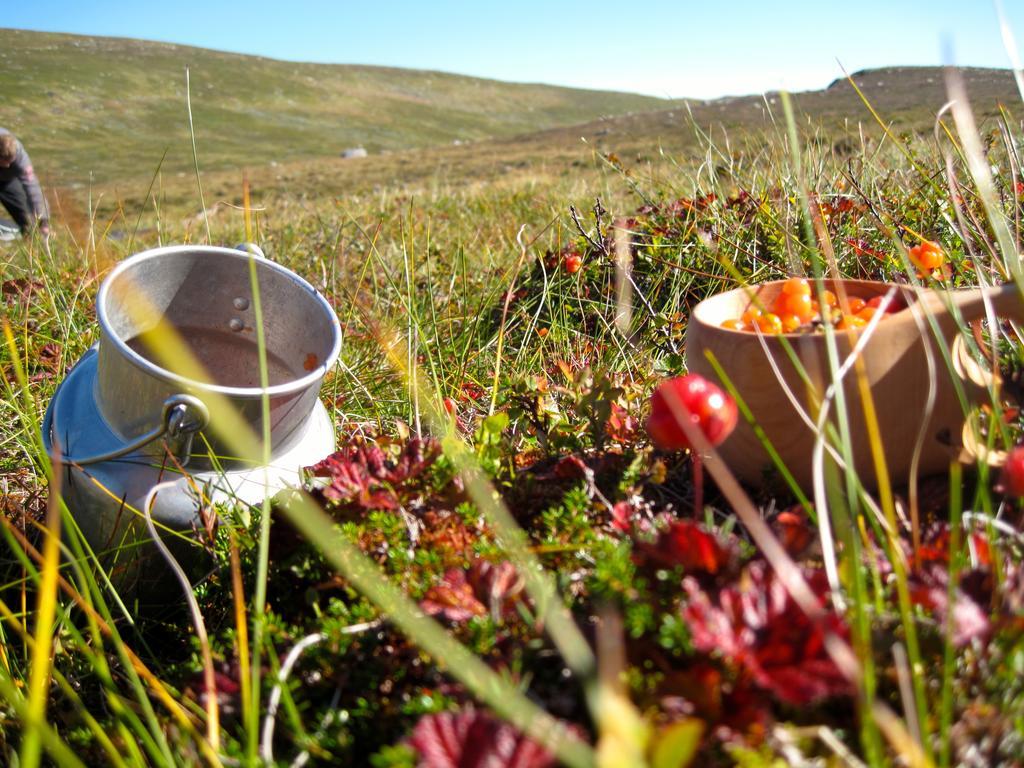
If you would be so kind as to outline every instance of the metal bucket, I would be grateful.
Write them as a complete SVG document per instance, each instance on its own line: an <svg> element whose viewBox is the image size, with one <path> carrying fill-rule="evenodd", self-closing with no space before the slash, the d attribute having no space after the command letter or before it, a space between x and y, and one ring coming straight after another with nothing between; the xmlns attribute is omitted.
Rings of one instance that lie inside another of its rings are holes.
<svg viewBox="0 0 1024 768"><path fill-rule="evenodd" d="M218 503L258 504L278 491L299 484L301 470L335 449L334 425L317 397L324 377L340 353L340 327L332 307L309 283L281 265L234 249L199 246L175 246L145 251L119 264L102 283L96 302L101 339L70 371L48 407L43 427L44 444L51 455L61 456L60 490L78 526L121 590L134 594L160 594L160 582L171 579L148 533L142 510L153 487L164 483L150 505L151 516L174 555L194 576L204 571L204 549L190 533L203 527L202 505L211 511ZM264 394L269 398L270 464L239 456L237 441L222 438L231 425L216 421L227 403L257 438L263 435L262 412ZM254 258L263 320L269 387L262 388L249 264ZM159 349L167 329L189 350L180 363ZM202 365L200 371L184 363L190 357Z"/></svg>

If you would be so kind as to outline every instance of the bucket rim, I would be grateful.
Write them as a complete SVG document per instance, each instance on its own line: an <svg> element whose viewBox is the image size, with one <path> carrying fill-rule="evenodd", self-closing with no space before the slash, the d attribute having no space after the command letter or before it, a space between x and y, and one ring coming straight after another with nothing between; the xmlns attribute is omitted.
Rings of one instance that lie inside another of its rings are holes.
<svg viewBox="0 0 1024 768"><path fill-rule="evenodd" d="M150 375L195 390L212 392L235 398L259 398L265 394L272 397L297 393L319 384L341 355L341 328L336 312L320 291L295 272L267 258L233 248L204 245L175 245L149 249L128 257L111 270L102 282L96 297L96 314L104 339L109 340L124 357ZM254 258L260 266L276 271L293 281L321 306L329 320L332 333L331 349L320 364L301 377L266 387L237 387L195 380L168 370L136 352L113 329L106 307L112 284L124 273L144 262L184 254L229 258L247 262Z"/></svg>

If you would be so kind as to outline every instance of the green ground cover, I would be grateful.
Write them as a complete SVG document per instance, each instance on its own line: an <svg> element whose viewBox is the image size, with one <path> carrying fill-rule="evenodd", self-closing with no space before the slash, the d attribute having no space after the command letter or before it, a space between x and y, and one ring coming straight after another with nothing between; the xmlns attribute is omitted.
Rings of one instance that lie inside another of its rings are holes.
<svg viewBox="0 0 1024 768"><path fill-rule="evenodd" d="M1019 108L981 123L981 167L992 176L991 196L968 170L969 148L947 116L932 135L900 137L875 128L841 149L810 129L795 144L784 119L725 141L698 135L687 154L569 152L569 161L519 167L499 179L428 176L399 186L380 180L348 192L324 184L303 198L278 179L252 174L252 203L246 212L238 172L203 177L211 199L234 202L201 221L194 180L140 173L128 195L111 188L56 215L53 238L2 245L4 329L1 465L4 512L0 746L10 764L35 765L42 749L57 764L304 764L547 765L538 741L571 765L754 765L1015 765L1024 751L1021 623L1024 613L1019 502L1000 485L1000 471L970 461L918 483L912 516L908 487L895 487L891 518L835 480L825 509L803 505L776 477L739 495L710 484L695 510L691 453L657 450L643 428L654 386L685 370L685 323L698 300L729 287L811 272L829 249L839 276L958 286L1005 281L1020 239ZM91 301L110 265L149 246L208 239L220 245L255 239L274 258L308 278L335 306L344 334L342 357L321 393L338 429L339 452L316 471L307 507L223 508L217 525L194 533L211 564L195 593L209 639L209 660L189 617L179 612L130 623L72 542L59 553L37 429L45 404L69 368L98 337ZM1018 330L1006 323L983 331L997 337L1002 386L980 414L996 449L1009 449L1020 436ZM810 619L795 599L780 560L767 558L754 519L764 521L825 612ZM919 277L905 255L922 237L942 245L946 269ZM628 313L618 303L614 242L628 244L633 281ZM498 717L539 728L538 709L566 728L521 735ZM832 518L834 538L823 539L814 519ZM306 178L314 169L295 165L276 174ZM827 563L840 575L838 591L824 579Z"/></svg>

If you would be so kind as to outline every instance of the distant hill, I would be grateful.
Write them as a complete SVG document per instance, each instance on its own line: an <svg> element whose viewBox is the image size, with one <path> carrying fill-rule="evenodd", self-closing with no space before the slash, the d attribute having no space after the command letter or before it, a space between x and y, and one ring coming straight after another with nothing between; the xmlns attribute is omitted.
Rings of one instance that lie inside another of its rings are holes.
<svg viewBox="0 0 1024 768"><path fill-rule="evenodd" d="M165 170L182 171L192 164L185 93L185 67L190 69L192 111L202 167L209 170L337 155L347 148L364 147L372 156L381 152L505 137L632 112L656 110L671 102L641 95L502 82L443 73L378 67L295 63L153 42L0 29L0 124L21 135L44 173L63 182L106 181L152 174L166 149Z"/></svg>
<svg viewBox="0 0 1024 768"><path fill-rule="evenodd" d="M857 138L862 124L869 136L878 132L876 121L864 103L865 98L893 132L932 132L937 113L949 99L942 67L891 67L856 72L851 77L864 96L863 100L846 77L834 81L825 89L791 94L801 126L821 130L826 141ZM704 100L683 100L670 108L648 113L603 117L578 126L552 128L527 138L537 146L578 145L581 137L603 151L650 151L660 146L676 149L695 144L696 126L718 139L724 130L735 138L739 133L771 130L774 123L784 133L783 108L777 91L764 94ZM998 115L1001 104L1019 117L1024 106L1011 70L976 68L959 68L973 111L979 122Z"/></svg>
<svg viewBox="0 0 1024 768"><path fill-rule="evenodd" d="M301 64L152 42L0 29L0 124L22 135L48 185L78 186L87 183L136 195L143 193L164 154L164 183L191 189L192 156L185 99L185 67L190 69L192 105L201 168L226 190L237 185L237 169L246 167L262 185L289 190L315 189L336 194L357 188L566 172L591 150L648 157L660 148L684 153L696 146L697 128L717 138L784 130L778 93L699 100L670 101L632 94L500 82L443 73L364 66ZM943 71L936 67L892 67L854 73L853 79L886 123L896 131L931 132L936 113L947 100ZM877 132L874 119L848 80L839 78L825 89L793 94L802 125L823 141L857 141L862 124L869 136ZM978 120L997 115L1000 103L1019 116L1021 99L1010 70L968 68L960 70ZM338 158L345 149L365 147L369 157L347 160Z"/></svg>
<svg viewBox="0 0 1024 768"><path fill-rule="evenodd" d="M413 194L434 189L467 187L476 183L523 184L561 179L601 188L593 172L608 169L606 158L617 157L640 176L680 175L675 164L704 164L708 157L706 143L699 140L699 133L709 134L719 149L750 161L786 131L779 94L677 102L667 109L602 118L579 124L459 145L447 144L387 153L353 161L330 157L248 167L250 179L261 198L342 197L391 189ZM935 117L947 99L942 70L938 68L890 68L854 73L854 80L888 127L898 135L913 133L932 135ZM821 90L792 94L803 140L841 154L862 155L878 145L882 131L850 83L842 79ZM1001 103L1008 110L1013 127L1024 109L1010 71L966 68L961 71L979 128L990 135ZM189 173L181 178L164 178L161 191L164 201L194 214L198 209L194 177ZM237 170L203 174L210 200L241 203L241 177ZM142 176L104 191L133 208L143 205L150 177ZM725 158L712 153L713 164Z"/></svg>

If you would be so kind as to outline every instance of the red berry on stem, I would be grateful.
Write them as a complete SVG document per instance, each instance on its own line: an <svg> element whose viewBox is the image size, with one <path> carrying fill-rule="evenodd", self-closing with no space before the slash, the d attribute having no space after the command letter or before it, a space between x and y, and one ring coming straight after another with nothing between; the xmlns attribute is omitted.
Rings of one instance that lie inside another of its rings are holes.
<svg viewBox="0 0 1024 768"><path fill-rule="evenodd" d="M647 423L647 430L654 445L663 450L679 450L693 447L683 427L686 419L703 434L704 438L713 446L720 444L735 427L737 419L737 408L734 400L717 386L695 373L664 381L654 392L651 399L651 414ZM694 451L692 468L694 488L694 510L697 515L701 514L703 497L703 478L702 459L699 451Z"/></svg>
<svg viewBox="0 0 1024 768"><path fill-rule="evenodd" d="M689 374L665 381L654 392L651 399L651 414L647 423L647 430L653 443L662 450L679 450L693 447L687 437L681 422L688 415L692 424L698 428L711 445L718 445L731 433L737 422L737 408L733 399L716 385L697 374Z"/></svg>

